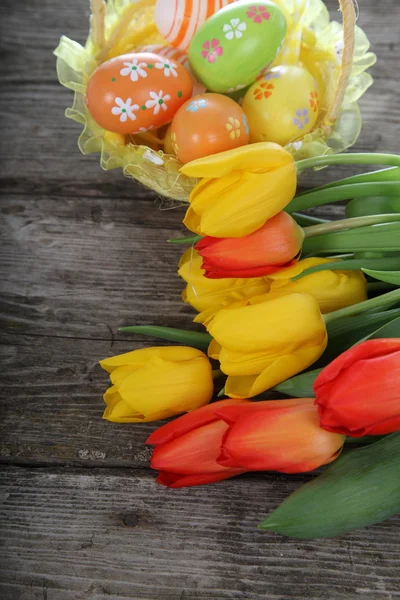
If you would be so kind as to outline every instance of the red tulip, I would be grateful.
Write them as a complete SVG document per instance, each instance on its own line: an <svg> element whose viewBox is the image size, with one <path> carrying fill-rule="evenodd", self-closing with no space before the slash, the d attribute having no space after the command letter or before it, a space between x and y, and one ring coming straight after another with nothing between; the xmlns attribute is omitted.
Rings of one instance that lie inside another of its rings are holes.
<svg viewBox="0 0 400 600"><path fill-rule="evenodd" d="M212 279L231 278L261 277L295 264L299 258L304 237L304 233L291 216L284 212L280 212L269 220L258 230L242 238L217 238L208 236L202 239L195 247L203 259L202 267L205 271L205 276Z"/></svg>
<svg viewBox="0 0 400 600"><path fill-rule="evenodd" d="M314 399L292 399L290 400L264 401L229 407L222 407L217 410L217 415L229 425L228 429L224 437L221 452L218 463L228 468L244 469L248 471L271 470L287 473L299 473L313 470L336 459L341 452L345 437L337 434L328 432L320 428L317 409L314 405Z"/></svg>
<svg viewBox="0 0 400 600"><path fill-rule="evenodd" d="M321 426L326 430L354 437L369 435L382 435L400 430L400 339L374 339L362 343L347 350L326 367L317 378L314 385Z"/></svg>
<svg viewBox="0 0 400 600"><path fill-rule="evenodd" d="M161 484L171 488L199 485L223 480L245 472L243 468L228 468L218 464L216 459L220 455L222 440L229 426L214 413L217 409L250 402L247 400L230 399L217 402L203 407L188 413L156 430L147 440L147 444L155 445L150 467L160 471L157 480Z"/></svg>

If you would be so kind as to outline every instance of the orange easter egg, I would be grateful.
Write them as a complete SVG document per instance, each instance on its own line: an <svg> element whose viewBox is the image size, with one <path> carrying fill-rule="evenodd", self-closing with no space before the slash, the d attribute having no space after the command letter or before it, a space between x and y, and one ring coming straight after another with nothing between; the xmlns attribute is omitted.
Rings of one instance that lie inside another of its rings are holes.
<svg viewBox="0 0 400 600"><path fill-rule="evenodd" d="M158 30L161 34L172 46L187 50L193 37L202 24L211 16L224 7L236 1L237 0L157 0L155 11L155 22Z"/></svg>
<svg viewBox="0 0 400 600"><path fill-rule="evenodd" d="M171 121L178 109L192 94L192 81L189 74L182 65L175 61L152 53L139 52L122 55L105 62L93 73L88 82L86 96L86 102L90 113L94 120L103 128L116 133L127 134L141 133L161 126Z"/></svg>
<svg viewBox="0 0 400 600"><path fill-rule="evenodd" d="M215 93L207 93L198 96L187 102L178 110L171 125L171 139L174 152L183 164L199 158L225 151L247 144L249 140L249 130L246 116L240 106L229 97Z"/></svg>
<svg viewBox="0 0 400 600"><path fill-rule="evenodd" d="M169 46L165 46L161 45L150 45L140 48L139 52L151 52L175 61L181 64L188 72L192 79L193 87L192 96L204 93L206 91L206 87L196 79L190 65L188 55L183 51L178 48L176 48Z"/></svg>

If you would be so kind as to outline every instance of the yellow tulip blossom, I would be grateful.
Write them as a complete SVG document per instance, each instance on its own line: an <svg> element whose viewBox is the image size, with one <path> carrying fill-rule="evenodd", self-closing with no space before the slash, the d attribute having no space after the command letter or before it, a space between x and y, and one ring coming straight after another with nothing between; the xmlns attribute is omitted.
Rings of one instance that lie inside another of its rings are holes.
<svg viewBox="0 0 400 600"><path fill-rule="evenodd" d="M316 299L323 314L329 313L363 301L367 300L367 282L363 273L359 271L324 270L307 275L295 281L290 280L307 269L319 265L335 262L334 259L318 258L308 258L300 261L292 267L274 273L268 276L270 283L269 298L295 293L308 293Z"/></svg>
<svg viewBox="0 0 400 600"><path fill-rule="evenodd" d="M228 376L225 389L227 395L234 398L251 398L297 374L313 364L324 352L327 342L327 334L325 324L316 300L308 294L290 294L279 298L269 299L257 304L237 307L229 307L219 310L207 325L207 329L214 339L209 346L209 356L220 361L222 371Z"/></svg>
<svg viewBox="0 0 400 600"><path fill-rule="evenodd" d="M244 146L195 160L183 166L180 171L185 175L203 179L195 186L190 196L190 205L185 216L184 223L188 229L199 235L219 237L243 237L257 230L269 219L285 208L295 195L297 179L295 162L291 154L276 143L262 142Z"/></svg>
<svg viewBox="0 0 400 600"><path fill-rule="evenodd" d="M206 325L220 308L245 306L249 304L257 304L272 299L295 293L309 294L315 298L322 313L326 314L363 301L367 299L367 283L364 274L360 271L349 271L329 270L317 272L306 276L296 281L290 280L307 269L315 266L334 262L334 259L328 259L315 257L301 260L292 267L278 271L264 278L267 290L259 295L250 295L240 298L234 294L226 294L220 306L209 306L201 311L193 321Z"/></svg>
<svg viewBox="0 0 400 600"><path fill-rule="evenodd" d="M266 293L269 288L269 282L264 278L240 278L210 279L204 276L204 271L201 267L202 259L194 248L189 248L182 256L179 265L178 273L187 284L182 294L183 300L188 303L200 312L211 309L216 310L222 306L227 295L233 300L231 301Z"/></svg>
<svg viewBox="0 0 400 600"><path fill-rule="evenodd" d="M153 347L136 350L100 361L100 366L109 373L112 385L105 393L104 400L107 405L103 418L113 422L146 422L164 419L185 412L193 410L206 404L211 400L214 390L211 365L206 355L198 349L181 346Z"/></svg>

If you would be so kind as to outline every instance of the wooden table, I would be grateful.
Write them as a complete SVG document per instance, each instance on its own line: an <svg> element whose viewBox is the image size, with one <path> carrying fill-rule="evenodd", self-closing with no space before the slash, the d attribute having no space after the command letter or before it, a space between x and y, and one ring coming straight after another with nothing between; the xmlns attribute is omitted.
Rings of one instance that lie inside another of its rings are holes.
<svg viewBox="0 0 400 600"><path fill-rule="evenodd" d="M1 559L2 600L195 600L199 599L296 600L393 600L400 597L398 540L400 532L400 518L332 540L301 542L257 531L256 524L302 482L310 477L256 474L210 486L173 491L154 484L155 474L148 469L149 451L143 442L156 425L115 425L101 420L107 377L98 366L98 360L151 342L118 333L119 325L152 323L181 327L190 326L192 311L179 300L182 283L176 274L179 249L167 245L164 240L181 232L182 209L124 178L119 171L101 172L97 156L81 157L76 145L78 127L63 118L64 109L71 101L71 94L57 84L53 51L62 33L83 42L87 31L88 5L87 0L3 0L0 6L3 55L1 87L1 209L2 407L1 428L3 541ZM373 70L375 84L362 101L364 126L357 150L399 151L400 115L398 72L400 6L398 0L360 0L360 23L367 31L380 62ZM310 183L326 182L333 172L323 171L312 176ZM333 13L335 1L328 1Z"/></svg>

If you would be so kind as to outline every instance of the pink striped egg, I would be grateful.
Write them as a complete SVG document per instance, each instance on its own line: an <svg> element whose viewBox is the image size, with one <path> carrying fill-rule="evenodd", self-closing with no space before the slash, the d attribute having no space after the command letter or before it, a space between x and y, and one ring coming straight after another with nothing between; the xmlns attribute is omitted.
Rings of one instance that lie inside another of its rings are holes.
<svg viewBox="0 0 400 600"><path fill-rule="evenodd" d="M176 48L169 46L165 46L161 45L149 45L141 47L138 51L141 52L149 52L174 60L182 65L191 76L193 84L193 96L204 93L206 90L205 86L196 79L191 68L187 54L178 48Z"/></svg>
<svg viewBox="0 0 400 600"><path fill-rule="evenodd" d="M158 30L165 39L173 46L183 50L187 50L192 39L199 28L208 18L224 7L236 1L237 0L157 0L155 11L155 22Z"/></svg>

